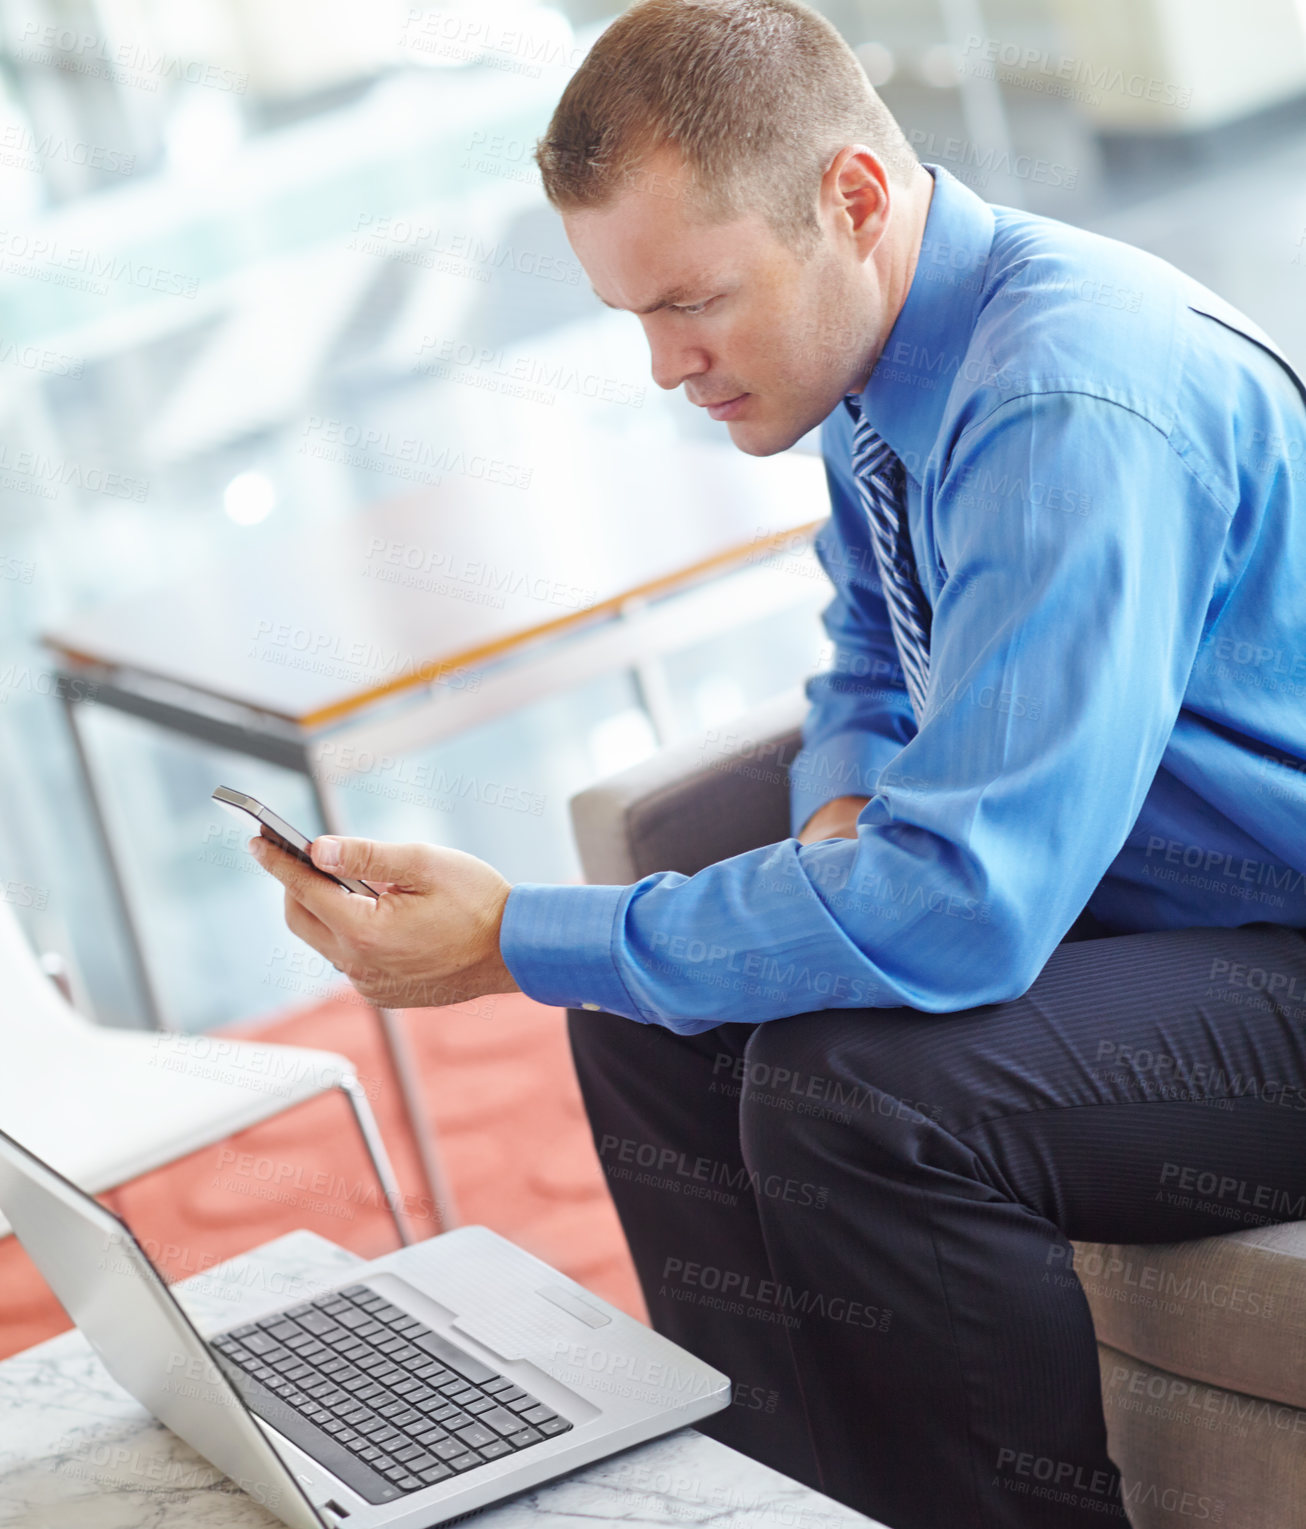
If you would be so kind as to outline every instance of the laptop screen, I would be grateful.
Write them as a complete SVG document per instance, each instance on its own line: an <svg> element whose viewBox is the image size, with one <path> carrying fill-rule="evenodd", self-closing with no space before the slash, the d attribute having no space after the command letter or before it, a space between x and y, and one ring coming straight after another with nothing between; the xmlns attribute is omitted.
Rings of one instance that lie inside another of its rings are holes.
<svg viewBox="0 0 1306 1529"><path fill-rule="evenodd" d="M292 1529L324 1529L324 1522L241 1399L216 1364L195 1328L124 1222L5 1133L0 1130L0 1209L32 1260L115 1380L148 1410Z"/></svg>

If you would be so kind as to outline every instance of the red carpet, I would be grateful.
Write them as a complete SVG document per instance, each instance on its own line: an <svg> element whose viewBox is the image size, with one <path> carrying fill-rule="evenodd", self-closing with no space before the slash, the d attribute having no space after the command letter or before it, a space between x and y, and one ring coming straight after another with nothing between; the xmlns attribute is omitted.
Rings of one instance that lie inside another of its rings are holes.
<svg viewBox="0 0 1306 1529"><path fill-rule="evenodd" d="M564 1015L515 992L444 1009L405 1011L404 1017L459 1224L485 1224L645 1321L643 1301L592 1145L567 1047ZM368 1258L399 1245L345 1101L333 1094L305 1104L105 1196L172 1280L185 1277L293 1229L305 1227ZM414 1236L434 1233L426 1190L375 1018L346 987L339 999L224 1030L225 1034L341 1052L352 1059L371 1100L405 1194ZM66 1329L68 1320L12 1236L0 1240L0 1358Z"/></svg>

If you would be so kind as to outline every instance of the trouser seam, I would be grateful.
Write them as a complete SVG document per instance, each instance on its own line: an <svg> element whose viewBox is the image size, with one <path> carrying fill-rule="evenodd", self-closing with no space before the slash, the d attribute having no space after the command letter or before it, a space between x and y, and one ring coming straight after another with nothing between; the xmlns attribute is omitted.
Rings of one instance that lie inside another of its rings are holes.
<svg viewBox="0 0 1306 1529"><path fill-rule="evenodd" d="M812 1458L818 1482L823 1490L826 1484L821 1451L818 1447L809 1409L801 1369L794 1348L792 1332L786 1327L783 1331L792 1371L796 1383ZM768 1274L775 1278L775 1268L768 1231L768 1220L754 1190L749 1191L767 1261ZM743 1086L736 1112L737 1134L740 1160L747 1172L749 1167L744 1151L743 1104L748 1090Z"/></svg>
<svg viewBox="0 0 1306 1529"><path fill-rule="evenodd" d="M954 1352L954 1359L966 1399L966 1426L971 1446L967 1451L976 1513L976 1523L981 1525L987 1520L977 1470L980 1442L973 1426L975 1407L971 1397L969 1379L956 1332L951 1299L943 1270L935 1228L930 1226L930 1237L940 1289L948 1320L950 1342Z"/></svg>

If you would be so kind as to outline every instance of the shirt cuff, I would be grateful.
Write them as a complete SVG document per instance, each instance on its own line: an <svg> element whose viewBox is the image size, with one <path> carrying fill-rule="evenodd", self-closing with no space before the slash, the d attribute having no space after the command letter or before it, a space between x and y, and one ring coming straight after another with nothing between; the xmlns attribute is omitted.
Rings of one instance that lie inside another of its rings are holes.
<svg viewBox="0 0 1306 1529"><path fill-rule="evenodd" d="M540 884L524 882L512 886L505 904L500 933L500 954L522 991L538 1002L554 1006L604 1010L646 1023L653 1023L638 1012L620 976L613 953L616 933L630 886Z"/></svg>
<svg viewBox="0 0 1306 1529"><path fill-rule="evenodd" d="M790 766L791 835L796 837L813 814L826 803L842 796L873 796L880 771L904 745L860 729L836 734L800 752Z"/></svg>

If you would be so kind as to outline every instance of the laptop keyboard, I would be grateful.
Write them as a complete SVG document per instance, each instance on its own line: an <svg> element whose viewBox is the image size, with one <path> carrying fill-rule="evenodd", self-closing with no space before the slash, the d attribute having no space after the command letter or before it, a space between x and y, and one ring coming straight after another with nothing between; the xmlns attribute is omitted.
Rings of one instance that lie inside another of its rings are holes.
<svg viewBox="0 0 1306 1529"><path fill-rule="evenodd" d="M515 1384L365 1286L355 1285L218 1336L209 1345L251 1409L371 1503L387 1502L520 1451L569 1430L573 1425Z"/></svg>

